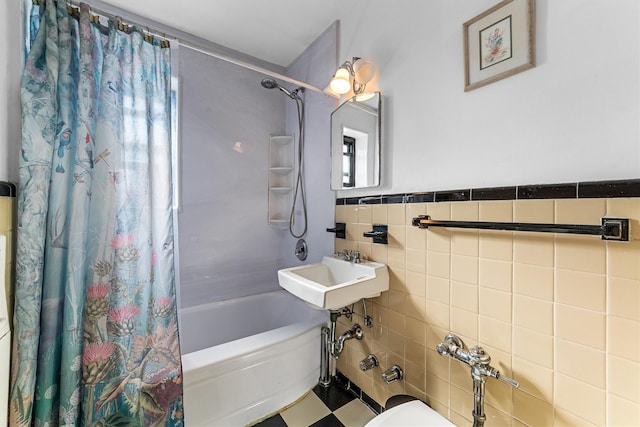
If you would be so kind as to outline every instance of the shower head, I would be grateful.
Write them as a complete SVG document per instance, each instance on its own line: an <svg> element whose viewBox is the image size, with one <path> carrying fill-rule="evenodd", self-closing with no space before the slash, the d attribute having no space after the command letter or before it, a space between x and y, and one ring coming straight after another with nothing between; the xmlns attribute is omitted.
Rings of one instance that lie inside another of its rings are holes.
<svg viewBox="0 0 640 427"><path fill-rule="evenodd" d="M275 88L279 86L277 82L273 79L268 78L264 78L261 82L261 84L264 88L271 89Z"/></svg>
<svg viewBox="0 0 640 427"><path fill-rule="evenodd" d="M299 90L304 91L304 88L297 89L292 92L280 85L278 83L276 80L269 78L265 78L261 81L261 85L265 88L270 89L278 88L280 90L292 99L300 98L297 94Z"/></svg>

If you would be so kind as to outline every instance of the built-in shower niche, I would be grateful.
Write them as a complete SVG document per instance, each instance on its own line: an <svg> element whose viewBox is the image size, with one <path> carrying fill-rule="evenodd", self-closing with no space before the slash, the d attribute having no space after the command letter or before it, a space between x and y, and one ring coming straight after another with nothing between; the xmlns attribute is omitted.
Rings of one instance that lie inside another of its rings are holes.
<svg viewBox="0 0 640 427"><path fill-rule="evenodd" d="M268 221L270 225L280 228L288 228L290 221L290 211L293 200L294 170L294 142L292 136L278 136L274 135L270 137L269 145L268 196Z"/></svg>

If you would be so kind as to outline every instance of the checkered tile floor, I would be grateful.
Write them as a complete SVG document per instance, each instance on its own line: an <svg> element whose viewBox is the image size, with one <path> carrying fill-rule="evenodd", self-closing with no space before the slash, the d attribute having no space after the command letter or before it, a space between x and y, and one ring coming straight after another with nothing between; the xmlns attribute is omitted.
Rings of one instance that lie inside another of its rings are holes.
<svg viewBox="0 0 640 427"><path fill-rule="evenodd" d="M376 414L350 391L339 384L333 384L329 387L325 388L318 385L306 396L296 404L265 420L255 425L255 427L355 427L362 427L373 418Z"/></svg>

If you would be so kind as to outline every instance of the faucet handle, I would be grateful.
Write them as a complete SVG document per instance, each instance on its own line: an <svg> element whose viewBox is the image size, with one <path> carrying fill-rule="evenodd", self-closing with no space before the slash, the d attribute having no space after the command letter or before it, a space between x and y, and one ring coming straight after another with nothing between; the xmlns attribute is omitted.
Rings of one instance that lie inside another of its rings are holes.
<svg viewBox="0 0 640 427"><path fill-rule="evenodd" d="M502 375L498 373L498 375L497 379L510 385L516 388L519 388L519 382L508 377Z"/></svg>
<svg viewBox="0 0 640 427"><path fill-rule="evenodd" d="M393 365L393 366L385 371L381 375L383 381L388 384L397 381L402 380L404 376L403 370L397 365Z"/></svg>
<svg viewBox="0 0 640 427"><path fill-rule="evenodd" d="M500 373L500 371L488 365L484 369L484 374L488 376L492 377L503 382L512 386L512 387L519 388L519 382L515 380L505 376Z"/></svg>

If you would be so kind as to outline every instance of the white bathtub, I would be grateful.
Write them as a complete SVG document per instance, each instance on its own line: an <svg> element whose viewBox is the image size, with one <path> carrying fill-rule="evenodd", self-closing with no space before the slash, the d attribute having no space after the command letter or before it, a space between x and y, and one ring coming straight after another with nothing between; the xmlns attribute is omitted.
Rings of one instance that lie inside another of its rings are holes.
<svg viewBox="0 0 640 427"><path fill-rule="evenodd" d="M314 310L284 290L181 309L180 314L181 347L183 355L185 423L186 427L215 426L243 426L276 411L300 398L316 384L319 376L320 358L320 326L329 320L326 312Z"/></svg>

